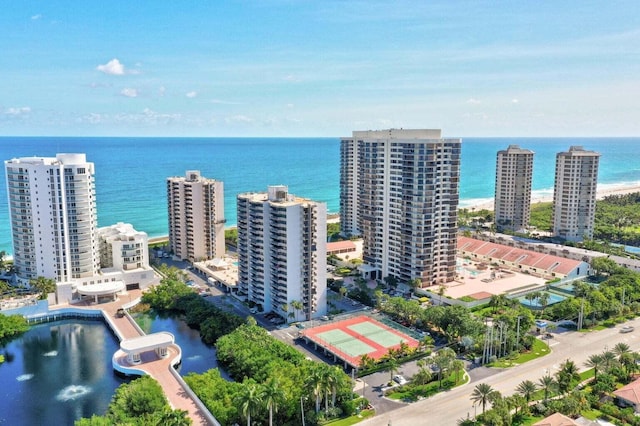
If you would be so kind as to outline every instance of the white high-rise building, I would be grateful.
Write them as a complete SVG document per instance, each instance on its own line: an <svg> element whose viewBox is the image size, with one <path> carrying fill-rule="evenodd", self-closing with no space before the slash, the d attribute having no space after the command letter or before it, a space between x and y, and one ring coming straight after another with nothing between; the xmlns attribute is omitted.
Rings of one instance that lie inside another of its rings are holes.
<svg viewBox="0 0 640 426"><path fill-rule="evenodd" d="M224 257L225 251L224 226L224 189L223 182L202 177L199 171L187 171L185 177L171 177L167 179L168 216L169 220L169 244L174 256L184 260L197 261Z"/></svg>
<svg viewBox="0 0 640 426"><path fill-rule="evenodd" d="M506 150L501 150L497 152L494 211L496 227L499 231L506 230L516 231L525 230L529 226L531 202L531 191L533 171L533 163L534 151L521 148L517 145L510 145Z"/></svg>
<svg viewBox="0 0 640 426"><path fill-rule="evenodd" d="M571 146L568 152L561 152L556 155L556 161L553 212L553 232L555 236L567 241L579 242L584 239L593 237L596 203L598 170L600 154L594 151L587 151L581 146Z"/></svg>
<svg viewBox="0 0 640 426"><path fill-rule="evenodd" d="M326 294L326 204L290 195L286 186L269 186L267 193L245 193L237 196L238 226L238 279L239 291L247 296L248 300L262 306L263 310L276 312L288 321L306 320L319 317L326 314L327 305Z"/></svg>
<svg viewBox="0 0 640 426"><path fill-rule="evenodd" d="M121 222L114 225L103 227L98 229L99 240L100 244L100 264L101 268L114 268L120 271L131 271L137 269L149 269L148 254L148 237L146 233L141 231L136 231L131 224Z"/></svg>
<svg viewBox="0 0 640 426"><path fill-rule="evenodd" d="M5 161L5 167L12 234L14 263L19 280L23 283L40 276L52 279L59 283L97 275L99 268L97 229L97 216L94 175L94 164L86 161L86 154L57 154L55 158L31 157L19 158Z"/></svg>
<svg viewBox="0 0 640 426"><path fill-rule="evenodd" d="M418 129L392 129L376 131L354 131L352 136L341 140L341 224L343 234L363 236L363 259L366 265L363 269L371 279L392 276L405 283L418 279L423 287L452 281L455 277L461 139L442 139L440 130Z"/></svg>

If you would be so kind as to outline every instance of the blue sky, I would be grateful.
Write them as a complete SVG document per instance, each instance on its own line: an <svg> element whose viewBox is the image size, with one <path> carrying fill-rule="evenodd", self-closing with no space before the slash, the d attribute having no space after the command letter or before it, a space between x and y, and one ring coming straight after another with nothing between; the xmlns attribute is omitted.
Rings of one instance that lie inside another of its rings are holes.
<svg viewBox="0 0 640 426"><path fill-rule="evenodd" d="M244 1L60 1L0 0L0 58L0 135L193 136L346 136L353 130L393 128L442 128L445 136L640 136L640 4L636 1L454 1L368 1L346 0L298 1L276 0Z"/></svg>

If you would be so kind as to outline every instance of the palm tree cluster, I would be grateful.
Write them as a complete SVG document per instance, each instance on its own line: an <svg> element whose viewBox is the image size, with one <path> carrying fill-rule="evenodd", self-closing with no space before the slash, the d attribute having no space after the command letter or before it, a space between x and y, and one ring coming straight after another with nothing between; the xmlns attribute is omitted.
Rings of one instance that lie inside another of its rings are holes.
<svg viewBox="0 0 640 426"><path fill-rule="evenodd" d="M251 426L251 415L257 415L264 407L268 411L269 421L269 425L273 426L273 413L278 411L278 409L284 401L285 397L285 393L281 387L279 381L274 378L270 378L263 386L255 383L250 383L243 387L242 391L236 396L236 401L242 415L247 421L247 426Z"/></svg>
<svg viewBox="0 0 640 426"><path fill-rule="evenodd" d="M611 349L598 354L591 355L584 365L594 372L589 388L579 388L581 377L574 361L566 359L554 374L548 372L537 381L526 380L517 385L515 394L509 397L503 397L488 384L480 383L474 389L470 398L474 405L482 408L482 425L505 425L510 424L512 416L529 413L533 407L538 414L545 415L555 412L560 412L571 417L576 417L584 410L590 408L590 401L594 400L590 395L590 392L598 398L615 390L617 382L628 383L640 369L638 365L640 354L633 352L628 344L620 342ZM458 424L476 424L464 418ZM490 403L491 410L485 410ZM531 405L537 400L537 404Z"/></svg>

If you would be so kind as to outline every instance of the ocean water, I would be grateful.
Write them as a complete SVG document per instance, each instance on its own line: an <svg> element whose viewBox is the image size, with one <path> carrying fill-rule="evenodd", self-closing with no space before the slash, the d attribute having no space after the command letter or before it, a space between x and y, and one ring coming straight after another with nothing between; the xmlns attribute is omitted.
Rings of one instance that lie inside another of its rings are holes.
<svg viewBox="0 0 640 426"><path fill-rule="evenodd" d="M95 164L99 227L121 222L132 223L136 229L147 232L150 237L167 235L166 177L183 176L187 170L200 170L203 176L224 181L225 190L225 214L228 227L236 224L236 195L243 192L265 191L268 185L287 184L291 193L327 203L329 213L339 210L339 138L123 138L59 137L0 137L0 152L3 160L19 157L40 156L53 156L57 153L87 153L87 160ZM513 143L534 151L533 197L552 195L556 153L575 145L601 152L599 186L628 186L640 184L640 138L463 138L460 192L460 207L489 200L493 197L496 153ZM0 250L11 253L11 238L6 191L5 173L2 169L0 188Z"/></svg>

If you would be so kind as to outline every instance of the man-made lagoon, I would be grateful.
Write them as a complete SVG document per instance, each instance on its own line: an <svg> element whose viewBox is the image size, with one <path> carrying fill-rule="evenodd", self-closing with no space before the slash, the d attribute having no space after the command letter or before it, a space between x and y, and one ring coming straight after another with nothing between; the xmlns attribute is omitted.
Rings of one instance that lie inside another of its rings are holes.
<svg viewBox="0 0 640 426"><path fill-rule="evenodd" d="M73 319L35 325L25 334L9 343L0 351L5 357L5 362L0 365L0 424L33 426L46 424L73 425L74 421L82 417L90 417L94 414L104 415L117 386L127 381L116 376L112 369L111 357L119 346L118 340L102 321L83 320ZM215 350L201 342L198 332L190 329L183 321L170 317L150 317L146 324L151 327L150 332L167 331L173 333L182 349L183 357L180 373L184 376L190 372L200 373L216 366Z"/></svg>

